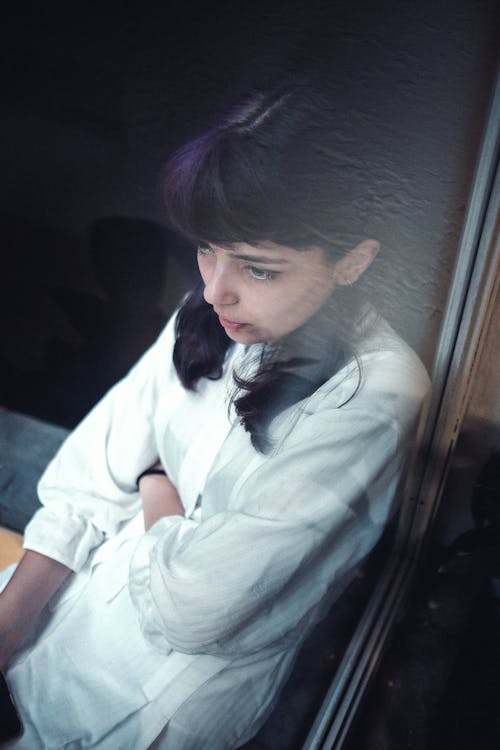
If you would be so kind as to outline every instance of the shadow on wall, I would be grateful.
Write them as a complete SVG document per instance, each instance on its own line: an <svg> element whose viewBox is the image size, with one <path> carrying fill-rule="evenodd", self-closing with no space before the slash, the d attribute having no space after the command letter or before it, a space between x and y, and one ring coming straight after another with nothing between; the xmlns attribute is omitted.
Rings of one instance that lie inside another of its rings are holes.
<svg viewBox="0 0 500 750"><path fill-rule="evenodd" d="M57 260L68 267L54 275L42 265L53 256L53 232L47 228L41 235L39 226L32 229L39 253L38 274L32 285L38 282L37 301L16 292L22 278L21 268L26 268L28 294L31 286L30 264L22 254L10 261L10 308L14 307L14 321L30 320L34 313L43 317L44 342L37 341L37 331L24 330L22 346L40 348L40 357L25 357L17 346L1 356L2 384L0 404L69 427L75 425L112 384L122 377L159 334L178 299L172 300L167 311L161 305L166 282L168 259L174 256L180 264L188 265L193 254L184 241L159 224L147 220L124 217L105 217L92 222L88 234L88 256L91 268L86 275L82 264L83 283L71 265L78 267L78 253L67 250L72 238L68 238ZM17 332L10 330L6 332L7 340ZM16 243L20 247L27 246L25 241ZM43 251L50 246L51 253Z"/></svg>

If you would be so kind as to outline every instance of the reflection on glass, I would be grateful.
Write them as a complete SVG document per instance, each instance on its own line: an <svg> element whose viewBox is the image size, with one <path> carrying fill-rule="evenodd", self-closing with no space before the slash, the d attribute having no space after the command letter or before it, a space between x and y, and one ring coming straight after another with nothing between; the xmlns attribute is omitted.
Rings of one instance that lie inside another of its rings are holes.
<svg viewBox="0 0 500 750"><path fill-rule="evenodd" d="M316 92L308 80L259 92L173 156L166 171L165 195L170 225L196 247L201 283L186 298L157 341L123 381L110 391L69 438L43 476L39 489L43 505L25 530L27 554L19 568L2 573L2 602L15 599L8 636L1 640L0 661L26 727L26 746L87 742L93 747L110 737L116 746L195 747L201 736L206 747L250 745L286 683L283 700L294 702L305 687L300 726L289 727L288 747L303 739L395 540L406 455L413 447L416 421L430 382L418 355L430 365L458 220L442 217L451 193L441 196L450 154L433 141L427 151L416 151L433 128L387 97L381 112L376 94L364 102L326 85ZM58 674L48 689L31 678L43 665ZM437 254L435 236L447 247ZM135 293L128 276L127 295Z"/></svg>
<svg viewBox="0 0 500 750"><path fill-rule="evenodd" d="M26 555L17 569L3 573L3 601L15 600L0 659L26 729L24 742L48 745L87 740L95 746L109 736L118 745L137 735L145 748L161 733L162 748L180 748L201 737L209 747L240 745L254 736L270 711L307 636L352 583L392 517L408 446L430 381L418 357L372 306L364 284L381 248L365 216L376 215L376 200L362 172L350 168L355 160L326 89L315 92L308 82L284 83L253 95L208 131L175 153L167 166L164 192L170 226L196 244L201 283L186 297L159 338L126 377L106 395L66 441L39 481L41 506L25 530ZM31 676L43 672L42 665L57 667L59 678L46 692ZM36 622L28 634L26 620Z"/></svg>

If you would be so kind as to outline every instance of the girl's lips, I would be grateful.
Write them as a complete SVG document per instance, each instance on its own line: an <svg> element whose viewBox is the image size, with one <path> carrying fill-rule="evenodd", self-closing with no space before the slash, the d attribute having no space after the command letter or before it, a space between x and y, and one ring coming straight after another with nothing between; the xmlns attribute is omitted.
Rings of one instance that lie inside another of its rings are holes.
<svg viewBox="0 0 500 750"><path fill-rule="evenodd" d="M236 330L241 328L246 324L242 323L239 323L231 321L218 314L219 320L222 326L229 329Z"/></svg>

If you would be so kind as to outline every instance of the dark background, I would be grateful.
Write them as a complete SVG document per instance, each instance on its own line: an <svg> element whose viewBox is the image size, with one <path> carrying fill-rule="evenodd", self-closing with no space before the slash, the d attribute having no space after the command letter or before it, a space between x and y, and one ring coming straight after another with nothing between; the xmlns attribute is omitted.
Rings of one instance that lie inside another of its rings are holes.
<svg viewBox="0 0 500 750"><path fill-rule="evenodd" d="M383 234L386 215L404 216L386 243L408 248L403 287L390 283L393 318L398 319L397 300L409 300L404 334L430 362L482 130L495 64L497 10L495 2L418 3L402 2L356 3L339 2L205 3L189 1L180 3L94 8L88 4L21 6L4 14L2 35L1 214L0 338L0 405L72 427L104 391L123 374L153 340L195 275L191 249L166 229L161 204L161 168L172 149L201 129L210 118L253 86L293 68L335 78L340 98L360 120L365 109L385 124L387 171L399 189L383 184L380 229Z"/></svg>

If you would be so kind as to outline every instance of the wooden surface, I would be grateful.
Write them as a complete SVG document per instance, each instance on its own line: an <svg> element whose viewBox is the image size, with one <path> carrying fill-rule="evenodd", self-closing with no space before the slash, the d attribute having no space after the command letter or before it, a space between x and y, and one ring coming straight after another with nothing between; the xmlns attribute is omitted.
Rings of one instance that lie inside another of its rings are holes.
<svg viewBox="0 0 500 750"><path fill-rule="evenodd" d="M0 570L15 562L21 559L23 553L22 544L23 539L22 535L0 527Z"/></svg>

